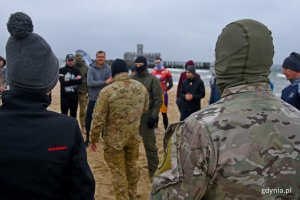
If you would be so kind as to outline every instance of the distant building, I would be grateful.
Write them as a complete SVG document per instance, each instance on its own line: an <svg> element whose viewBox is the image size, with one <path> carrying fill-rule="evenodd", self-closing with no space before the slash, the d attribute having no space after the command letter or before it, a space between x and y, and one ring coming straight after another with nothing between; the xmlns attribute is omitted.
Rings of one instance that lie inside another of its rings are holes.
<svg viewBox="0 0 300 200"><path fill-rule="evenodd" d="M128 66L132 66L134 64L134 60L139 56L141 55L146 57L146 60L147 58L149 68L153 68L154 66L154 64L155 58L160 57L161 57L161 54L159 53L144 53L143 50L143 44L137 44L137 52L125 52L124 55L124 59L127 63ZM167 61L162 58L164 66L168 68L176 68L183 69L185 64L185 62L181 61ZM211 63L207 62L195 62L195 65L196 69L210 69L211 65Z"/></svg>
<svg viewBox="0 0 300 200"><path fill-rule="evenodd" d="M145 56L148 62L149 67L154 66L154 62L155 58L160 57L161 57L161 54L159 53L144 53L143 50L143 44L137 44L137 52L125 52L124 55L124 59L130 67L130 65L133 65L135 59L139 56Z"/></svg>

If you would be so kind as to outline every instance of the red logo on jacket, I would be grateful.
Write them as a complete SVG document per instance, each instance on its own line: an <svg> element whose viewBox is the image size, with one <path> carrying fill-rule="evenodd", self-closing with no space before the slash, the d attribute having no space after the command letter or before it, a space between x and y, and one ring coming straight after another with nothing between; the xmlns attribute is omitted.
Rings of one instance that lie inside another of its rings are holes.
<svg viewBox="0 0 300 200"><path fill-rule="evenodd" d="M48 151L55 151L66 150L69 148L66 146L61 146L57 147L50 147L49 146Z"/></svg>

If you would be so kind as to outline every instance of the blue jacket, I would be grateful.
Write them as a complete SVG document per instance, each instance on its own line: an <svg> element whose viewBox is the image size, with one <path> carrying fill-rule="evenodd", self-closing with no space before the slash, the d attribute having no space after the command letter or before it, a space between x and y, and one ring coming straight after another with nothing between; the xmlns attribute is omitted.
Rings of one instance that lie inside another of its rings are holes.
<svg viewBox="0 0 300 200"><path fill-rule="evenodd" d="M293 106L299 110L300 110L300 77L296 79L291 81L291 85L290 85L283 89L281 97L281 99Z"/></svg>

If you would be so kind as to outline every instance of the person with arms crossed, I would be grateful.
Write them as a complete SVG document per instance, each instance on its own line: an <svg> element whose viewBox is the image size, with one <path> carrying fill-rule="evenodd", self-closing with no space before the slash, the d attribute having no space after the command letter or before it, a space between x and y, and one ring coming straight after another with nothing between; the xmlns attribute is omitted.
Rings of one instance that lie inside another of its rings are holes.
<svg viewBox="0 0 300 200"><path fill-rule="evenodd" d="M112 82L111 74L111 70L110 66L106 63L106 53L103 51L98 51L96 54L96 62L89 67L88 70L87 78L88 94L88 103L86 115L86 138L85 143L87 147L89 144L89 135L91 124L94 107L99 93L104 87Z"/></svg>
<svg viewBox="0 0 300 200"><path fill-rule="evenodd" d="M80 73L80 74L82 81L78 89L78 95L79 115L79 119L81 130L84 133L82 134L86 134L86 127L85 125L86 115L88 95L87 80L87 75L88 67L82 57L81 53L77 52L75 55L75 67Z"/></svg>

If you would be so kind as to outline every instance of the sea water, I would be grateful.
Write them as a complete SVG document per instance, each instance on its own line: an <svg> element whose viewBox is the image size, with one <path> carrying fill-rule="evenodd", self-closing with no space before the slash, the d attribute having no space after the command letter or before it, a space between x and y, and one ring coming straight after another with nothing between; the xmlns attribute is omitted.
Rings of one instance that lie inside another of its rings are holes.
<svg viewBox="0 0 300 200"><path fill-rule="evenodd" d="M286 78L284 74L282 74L280 65L274 65L273 67L272 65L270 76L269 74L269 79L270 79L274 86L274 90L273 91L276 96L281 96L281 93L284 88L288 85L290 84L290 82L286 80ZM214 71L213 67L209 70L201 70L197 69L196 71L201 77L205 85L205 87L209 87L210 86L209 83L212 76L212 74ZM179 80L180 74L185 70L181 69L174 69L170 68L171 74L172 72L173 80L174 84L177 84Z"/></svg>

